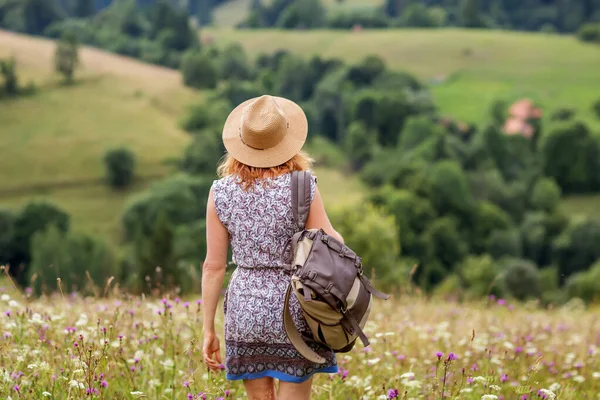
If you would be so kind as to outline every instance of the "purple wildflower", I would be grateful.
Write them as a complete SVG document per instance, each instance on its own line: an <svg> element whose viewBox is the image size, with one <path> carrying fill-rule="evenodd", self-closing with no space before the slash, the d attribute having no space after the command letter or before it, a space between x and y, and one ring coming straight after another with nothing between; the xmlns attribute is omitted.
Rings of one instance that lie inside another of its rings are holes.
<svg viewBox="0 0 600 400"><path fill-rule="evenodd" d="M389 389L387 394L387 398L389 399L393 399L398 397L399 393L398 389Z"/></svg>
<svg viewBox="0 0 600 400"><path fill-rule="evenodd" d="M108 384L106 380L102 380L101 382L101 386L104 388L108 387Z"/></svg>
<svg viewBox="0 0 600 400"><path fill-rule="evenodd" d="M188 386L189 388L189 382L188 381L184 381L183 384L183 386L187 388Z"/></svg>
<svg viewBox="0 0 600 400"><path fill-rule="evenodd" d="M190 393L187 394L187 399L189 400L193 400L194 398L194 396Z"/></svg>
<svg viewBox="0 0 600 400"><path fill-rule="evenodd" d="M440 351L439 350L436 354L436 356L438 359L442 359L440 358L443 357L444 354Z"/></svg>
<svg viewBox="0 0 600 400"><path fill-rule="evenodd" d="M502 374L501 378L501 382L503 383L507 381L508 379L508 375L506 374Z"/></svg>
<svg viewBox="0 0 600 400"><path fill-rule="evenodd" d="M457 359L457 357L454 353L450 352L452 353L449 353L448 357L448 361L453 361Z"/></svg>

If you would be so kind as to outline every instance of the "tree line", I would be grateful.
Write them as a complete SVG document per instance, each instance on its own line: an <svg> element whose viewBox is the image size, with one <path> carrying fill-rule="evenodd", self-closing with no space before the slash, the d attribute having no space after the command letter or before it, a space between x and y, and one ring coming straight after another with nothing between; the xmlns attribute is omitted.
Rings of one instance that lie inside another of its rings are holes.
<svg viewBox="0 0 600 400"><path fill-rule="evenodd" d="M305 29L325 27L347 29L357 25L367 28L412 27L432 28L445 26L553 32L577 32L584 24L600 22L600 0L529 0L525 2L516 0L386 0L382 7L369 10L362 9L328 12L320 0L275 0L271 2L254 1L247 19L241 23L240 27L254 28L275 27L287 29ZM337 0L342 4L344 0Z"/></svg>

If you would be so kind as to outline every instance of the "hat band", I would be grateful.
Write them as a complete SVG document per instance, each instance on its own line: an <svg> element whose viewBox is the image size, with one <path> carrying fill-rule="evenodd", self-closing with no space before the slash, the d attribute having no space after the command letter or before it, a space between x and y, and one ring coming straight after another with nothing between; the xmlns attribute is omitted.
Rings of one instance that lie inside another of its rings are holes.
<svg viewBox="0 0 600 400"><path fill-rule="evenodd" d="M265 149L261 148L254 147L246 143L243 138L241 131L241 126L239 129L239 137L242 143L246 146L255 150L263 150Z"/></svg>

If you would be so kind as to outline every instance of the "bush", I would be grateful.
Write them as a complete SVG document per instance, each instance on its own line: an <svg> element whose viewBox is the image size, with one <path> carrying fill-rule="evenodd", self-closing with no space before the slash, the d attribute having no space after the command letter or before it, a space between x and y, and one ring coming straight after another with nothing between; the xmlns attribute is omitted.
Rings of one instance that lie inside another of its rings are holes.
<svg viewBox="0 0 600 400"><path fill-rule="evenodd" d="M551 263L551 244L552 238L548 228L548 216L542 212L531 212L526 214L520 229L523 254L523 258L528 259L541 266Z"/></svg>
<svg viewBox="0 0 600 400"><path fill-rule="evenodd" d="M3 84L0 93L0 98L6 96L16 96L19 92L19 87L18 80L16 72L16 62L14 58L4 60L0 58L0 73L3 79Z"/></svg>
<svg viewBox="0 0 600 400"><path fill-rule="evenodd" d="M163 212L167 220L176 229L179 225L188 224L205 218L206 206L209 192L213 181L213 177L195 176L184 174L177 174L163 181L153 184L150 189L132 198L127 205L121 219L124 237L127 242L133 242L139 234L144 237L152 236L159 216Z"/></svg>
<svg viewBox="0 0 600 400"><path fill-rule="evenodd" d="M136 160L135 155L130 149L124 148L119 148L115 149L109 150L104 154L104 161L107 181L110 186L117 189L122 189L130 185L134 178Z"/></svg>
<svg viewBox="0 0 600 400"><path fill-rule="evenodd" d="M581 41L588 42L600 43L600 23L589 23L581 26L576 34Z"/></svg>
<svg viewBox="0 0 600 400"><path fill-rule="evenodd" d="M550 117L550 120L555 121L564 121L571 120L575 115L575 110L571 108L560 108L558 109L553 111Z"/></svg>
<svg viewBox="0 0 600 400"><path fill-rule="evenodd" d="M66 232L69 230L70 218L68 214L56 205L47 201L32 201L25 206L16 216L14 223L14 232L13 241L11 246L12 252L10 259L11 270L21 285L26 283L28 265L31 260L31 242L32 238L36 233L41 232L51 225L54 225L60 232Z"/></svg>
<svg viewBox="0 0 600 400"><path fill-rule="evenodd" d="M403 278L399 273L398 258L400 251L400 245L395 224L393 217L386 214L371 205L364 205L333 209L331 215L331 220L334 227L344 238L345 243L363 259L365 274L370 277L374 276L382 283L387 283L388 287L400 284Z"/></svg>
<svg viewBox="0 0 600 400"><path fill-rule="evenodd" d="M5 209L0 209L0 265L5 265L10 262L12 255L12 247L14 238L15 228L16 215L12 211Z"/></svg>
<svg viewBox="0 0 600 400"><path fill-rule="evenodd" d="M489 243L492 232L506 230L512 225L512 222L509 215L501 209L490 202L485 201L477 204L474 218L471 218L471 243L472 251L479 254L485 252L489 247Z"/></svg>
<svg viewBox="0 0 600 400"><path fill-rule="evenodd" d="M503 264L503 285L505 291L518 300L525 300L532 297L538 298L541 294L540 287L540 282L537 268L533 262L520 259L507 259Z"/></svg>
<svg viewBox="0 0 600 400"><path fill-rule="evenodd" d="M97 286L103 288L109 278L117 273L114 256L109 247L101 240L81 234L65 232L51 224L46 230L36 233L32 240L32 259L29 271L29 280L30 284L38 294L55 291L57 287L57 279L60 278L60 284L63 291L78 291L83 292L87 288L92 289L87 293L101 294L100 292L94 293Z"/></svg>
<svg viewBox="0 0 600 400"><path fill-rule="evenodd" d="M470 256L460 263L457 269L462 281L469 293L475 297L481 297L491 294L499 296L503 295L499 285L495 285L496 281L500 274L500 268L488 254L479 256Z"/></svg>
<svg viewBox="0 0 600 400"><path fill-rule="evenodd" d="M185 52L181 61L181 68L184 84L187 86L198 89L213 89L217 86L218 80L218 71L214 61L209 54L193 49Z"/></svg>
<svg viewBox="0 0 600 400"><path fill-rule="evenodd" d="M584 123L576 121L569 121L557 125L544 136L541 147L543 155L544 174L554 179L562 189L564 193L578 193L596 190L600 187L600 139L593 135Z"/></svg>
<svg viewBox="0 0 600 400"><path fill-rule="evenodd" d="M431 168L429 176L433 196L432 201L437 211L442 215L456 213L461 215L465 215L472 211L474 203L465 174L460 165L453 161L442 161L434 164Z"/></svg>
<svg viewBox="0 0 600 400"><path fill-rule="evenodd" d="M385 28L389 26L389 20L383 13L377 12L353 11L355 12L344 12L335 14L328 16L327 25L329 28L338 29L350 29L356 26L359 26L363 28Z"/></svg>
<svg viewBox="0 0 600 400"><path fill-rule="evenodd" d="M213 176L216 170L216 166L223 155L225 151L221 138L221 132L211 129L198 133L194 139L185 150L180 165L182 171L192 174L205 174Z"/></svg>
<svg viewBox="0 0 600 400"><path fill-rule="evenodd" d="M264 90L259 84L255 82L232 80L227 82L226 82L219 88L218 97L226 100L235 107L243 102L252 98L258 97L264 94Z"/></svg>
<svg viewBox="0 0 600 400"><path fill-rule="evenodd" d="M520 258L522 254L522 249L520 232L515 229L510 229L508 230L498 230L491 233L488 242L488 247L487 252L496 260L506 257Z"/></svg>
<svg viewBox="0 0 600 400"><path fill-rule="evenodd" d="M346 136L344 140L344 146L353 170L357 171L359 170L372 159L378 148L377 137L377 133L371 130L368 130L364 124L360 122L353 122L348 128Z"/></svg>
<svg viewBox="0 0 600 400"><path fill-rule="evenodd" d="M571 297L577 297L589 302L600 300L600 262L596 262L587 272L580 272L575 274L568 279L566 283L566 290L570 298Z"/></svg>
<svg viewBox="0 0 600 400"><path fill-rule="evenodd" d="M533 187L529 202L531 207L536 210L547 212L553 212L559 205L561 194L560 188L552 178L539 178Z"/></svg>
<svg viewBox="0 0 600 400"><path fill-rule="evenodd" d="M253 76L253 72L252 67L248 61L246 53L243 47L238 44L231 44L221 52L218 62L219 62L219 66L220 78L224 80L250 80Z"/></svg>
<svg viewBox="0 0 600 400"><path fill-rule="evenodd" d="M209 99L189 106L183 118L180 123L181 128L190 133L195 133L206 130L222 129L223 124L230 112L231 106L226 100Z"/></svg>
<svg viewBox="0 0 600 400"><path fill-rule="evenodd" d="M75 70L79 62L78 47L78 43L74 34L70 32L65 32L59 41L57 42L55 54L55 71L63 75L65 83L69 83L73 82Z"/></svg>
<svg viewBox="0 0 600 400"><path fill-rule="evenodd" d="M426 247L428 263L437 262L448 271L452 271L456 264L460 262L467 256L469 249L468 245L459 233L456 221L449 217L443 217L435 220L429 225L424 233L424 240Z"/></svg>
<svg viewBox="0 0 600 400"><path fill-rule="evenodd" d="M558 266L561 284L572 274L586 270L596 261L600 258L600 231L600 222L592 219L572 220L571 224L552 242L553 259Z"/></svg>

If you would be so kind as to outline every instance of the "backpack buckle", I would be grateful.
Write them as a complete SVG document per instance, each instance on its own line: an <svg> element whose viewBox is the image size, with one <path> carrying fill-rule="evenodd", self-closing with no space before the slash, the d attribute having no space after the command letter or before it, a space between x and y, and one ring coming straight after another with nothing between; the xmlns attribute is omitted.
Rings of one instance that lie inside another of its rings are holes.
<svg viewBox="0 0 600 400"><path fill-rule="evenodd" d="M327 293L328 294L332 288L333 288L334 284L333 282L329 282L329 283L325 289L324 288L325 293Z"/></svg>

